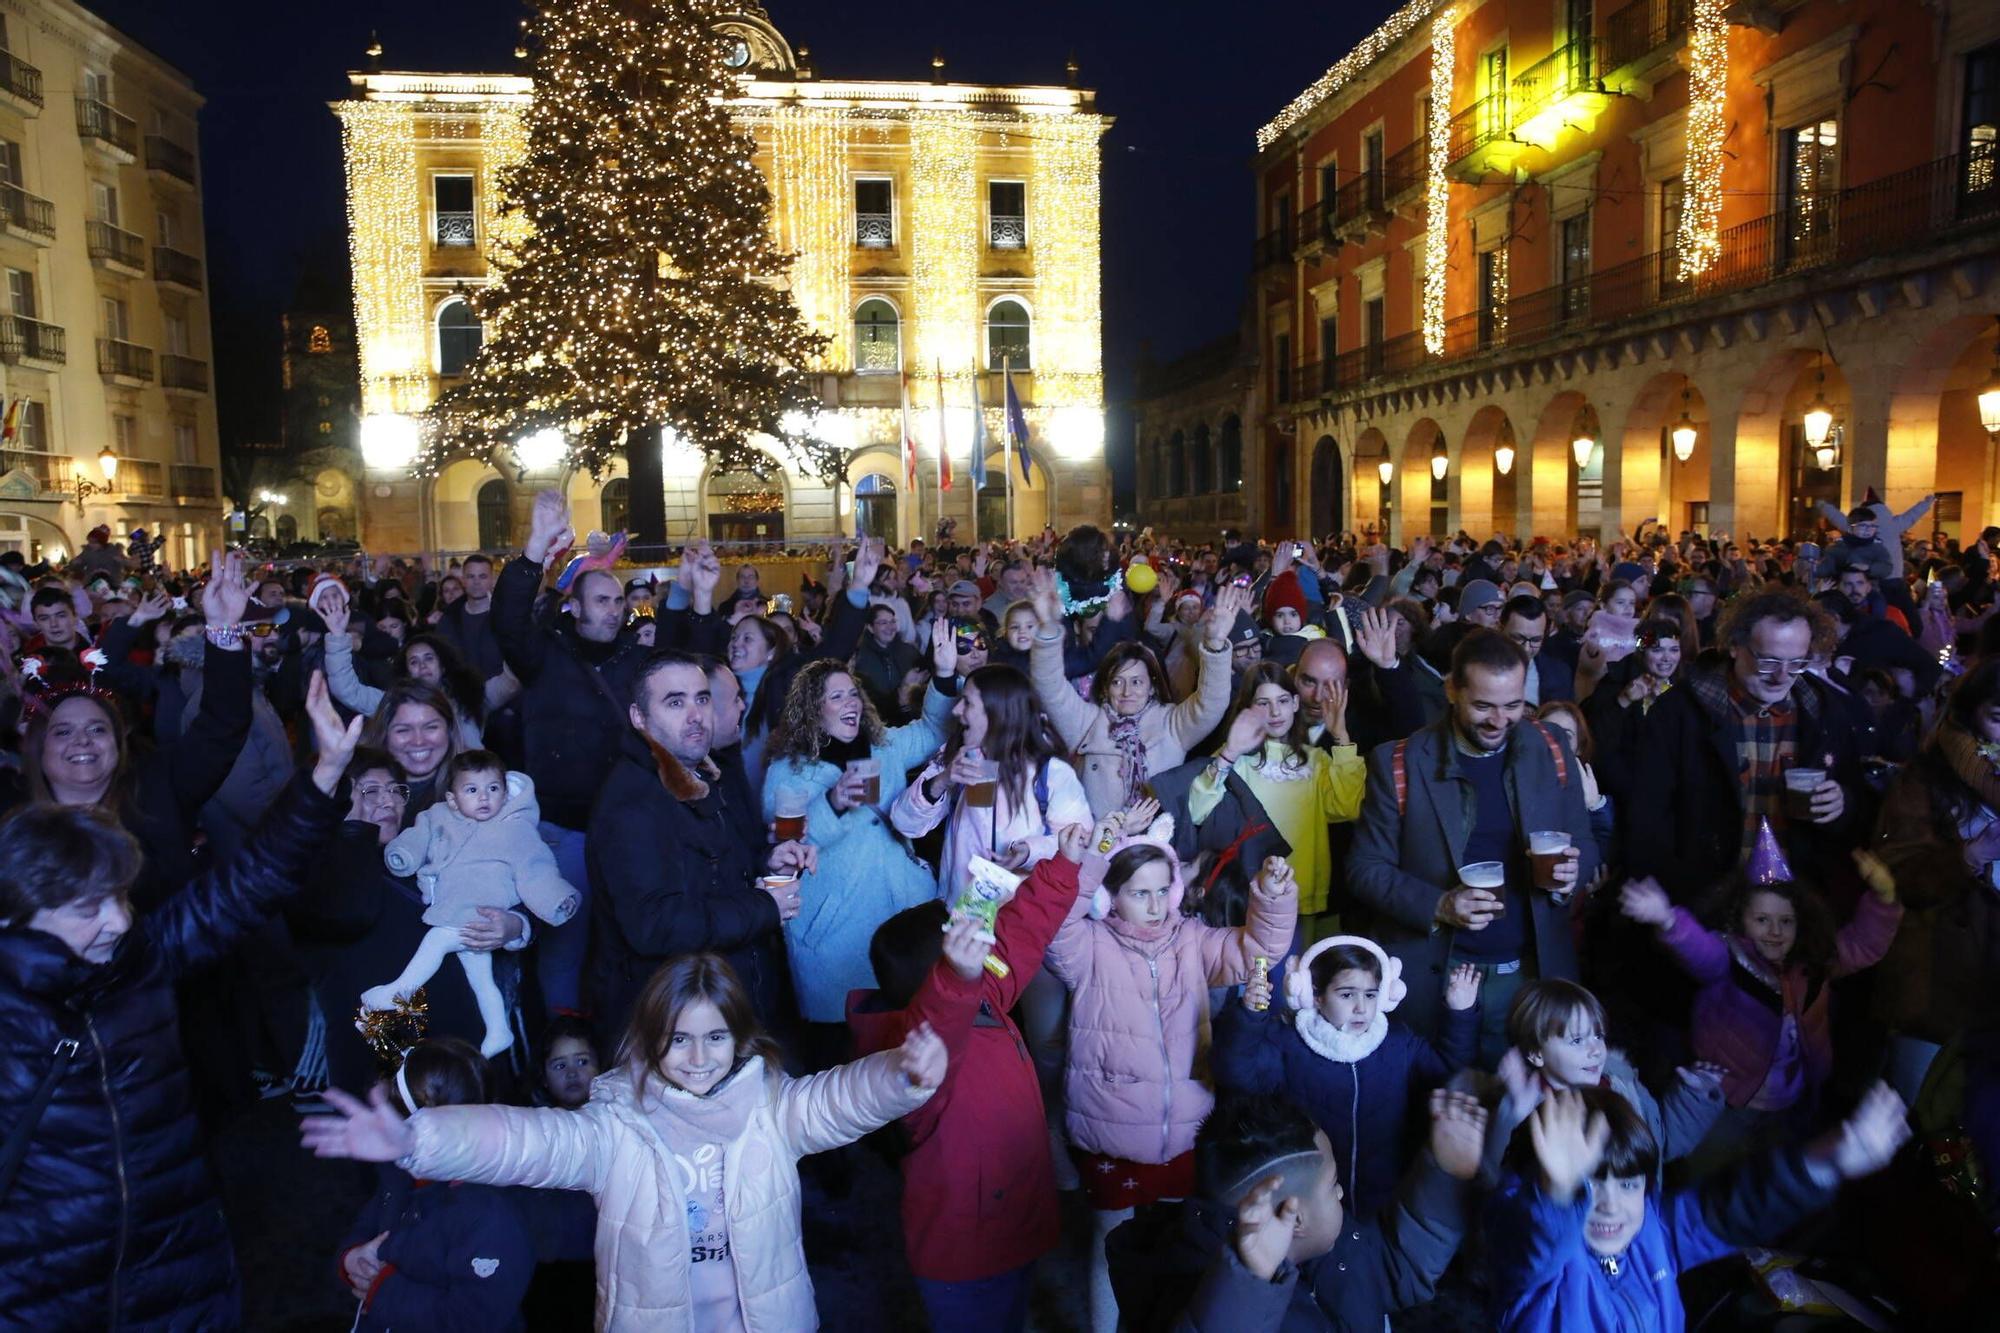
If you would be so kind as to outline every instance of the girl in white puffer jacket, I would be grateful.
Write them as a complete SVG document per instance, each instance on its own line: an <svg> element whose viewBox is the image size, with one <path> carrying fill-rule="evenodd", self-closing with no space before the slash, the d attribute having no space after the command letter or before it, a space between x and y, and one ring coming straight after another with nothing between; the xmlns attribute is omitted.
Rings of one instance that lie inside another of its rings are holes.
<svg viewBox="0 0 2000 1333"><path fill-rule="evenodd" d="M657 972L639 998L618 1067L598 1078L582 1111L478 1105L429 1108L403 1120L378 1086L371 1106L331 1089L327 1098L342 1114L306 1120L304 1141L317 1155L396 1162L418 1178L587 1191L596 1204L597 1328L668 1333L793 1333L819 1326L801 1237L798 1158L842 1146L917 1109L942 1082L947 1062L943 1043L927 1025L914 1030L901 1047L798 1080L780 1071L775 1046L757 1025L748 995L728 963L711 953L679 958Z"/></svg>

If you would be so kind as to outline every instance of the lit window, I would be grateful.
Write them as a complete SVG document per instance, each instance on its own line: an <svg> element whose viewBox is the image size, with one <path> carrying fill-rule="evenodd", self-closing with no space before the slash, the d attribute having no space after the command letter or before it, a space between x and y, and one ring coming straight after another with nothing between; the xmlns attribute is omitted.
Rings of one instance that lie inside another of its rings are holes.
<svg viewBox="0 0 2000 1333"><path fill-rule="evenodd" d="M1010 298L995 302L988 312L987 328L990 371L1007 367L1023 371L1031 367L1030 348L1030 320L1026 307Z"/></svg>
<svg viewBox="0 0 2000 1333"><path fill-rule="evenodd" d="M468 302L455 296L440 308L437 318L439 375L449 377L463 374L477 352L483 340L483 327Z"/></svg>

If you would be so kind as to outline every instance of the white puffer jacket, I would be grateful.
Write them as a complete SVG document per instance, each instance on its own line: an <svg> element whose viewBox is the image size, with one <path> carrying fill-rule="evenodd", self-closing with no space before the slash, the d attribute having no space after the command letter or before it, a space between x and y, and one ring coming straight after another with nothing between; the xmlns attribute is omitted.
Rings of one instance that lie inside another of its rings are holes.
<svg viewBox="0 0 2000 1333"><path fill-rule="evenodd" d="M422 1109L410 1119L417 1146L399 1165L419 1178L587 1191L596 1202L597 1329L677 1333L692 1329L686 1198L670 1145L698 1138L724 1142L724 1187L729 1233L744 1326L751 1333L797 1333L819 1325L802 1243L798 1158L847 1144L919 1107L931 1092L910 1087L892 1050L801 1079L791 1079L753 1057L713 1093L699 1098L650 1078L642 1101L628 1066L598 1077L589 1103L580 1111L476 1105Z"/></svg>

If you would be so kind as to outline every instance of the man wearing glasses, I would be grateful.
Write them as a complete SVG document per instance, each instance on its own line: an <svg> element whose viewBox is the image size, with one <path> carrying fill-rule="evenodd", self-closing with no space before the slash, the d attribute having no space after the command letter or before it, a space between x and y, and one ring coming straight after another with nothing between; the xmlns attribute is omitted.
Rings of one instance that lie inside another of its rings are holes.
<svg viewBox="0 0 2000 1333"><path fill-rule="evenodd" d="M1525 697L1531 708L1556 701L1575 701L1574 670L1545 650L1555 627L1546 605L1540 597L1521 593L1505 602L1501 624L1501 631L1520 648L1528 660Z"/></svg>
<svg viewBox="0 0 2000 1333"><path fill-rule="evenodd" d="M1691 902L1729 875L1750 853L1761 821L1768 818L1801 876L1819 880L1845 862L1867 824L1854 737L1844 710L1822 682L1804 673L1815 653L1831 650L1834 630L1825 612L1790 592L1774 591L1746 595L1725 610L1716 634L1728 660L1692 671L1685 686L1663 695L1646 719L1630 797L1620 812L1632 872L1656 876L1677 903ZM1787 773L1794 769L1822 774L1801 797L1807 816L1787 813Z"/></svg>

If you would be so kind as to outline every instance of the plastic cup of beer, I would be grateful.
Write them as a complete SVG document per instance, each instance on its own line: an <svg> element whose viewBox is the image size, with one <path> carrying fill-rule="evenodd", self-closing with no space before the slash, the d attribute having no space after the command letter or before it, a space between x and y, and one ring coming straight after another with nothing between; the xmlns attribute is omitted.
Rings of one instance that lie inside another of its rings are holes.
<svg viewBox="0 0 2000 1333"><path fill-rule="evenodd" d="M968 785L966 793L966 804L976 808L989 808L994 805L1000 766L996 760L981 757L976 760L979 775L975 781Z"/></svg>
<svg viewBox="0 0 2000 1333"><path fill-rule="evenodd" d="M1505 885L1505 864L1497 861L1489 861L1468 864L1459 869L1460 882L1466 887L1487 890L1497 902L1490 910L1496 915L1504 914L1506 909L1504 893Z"/></svg>
<svg viewBox="0 0 2000 1333"><path fill-rule="evenodd" d="M881 799L880 792L881 763L879 759L871 757L850 761L846 766L846 774L850 777L858 777L862 783L861 803L870 806L878 805Z"/></svg>
<svg viewBox="0 0 2000 1333"><path fill-rule="evenodd" d="M1809 822L1813 816L1812 804L1813 792L1826 781L1827 774L1825 769L1794 767L1785 771L1784 777L1786 793L1786 814L1792 819Z"/></svg>
<svg viewBox="0 0 2000 1333"><path fill-rule="evenodd" d="M774 800L775 835L778 842L804 841L806 834L808 798L802 793L788 790L780 793Z"/></svg>
<svg viewBox="0 0 2000 1333"><path fill-rule="evenodd" d="M1533 882L1538 889L1554 891L1563 887L1555 878L1555 869L1566 860L1571 844L1570 834L1561 830L1531 832L1529 836L1529 848L1533 870Z"/></svg>

